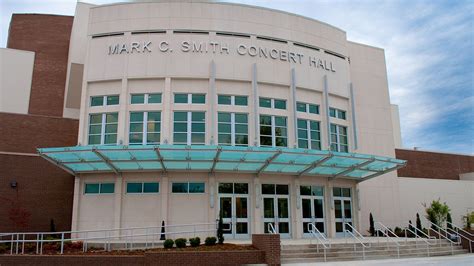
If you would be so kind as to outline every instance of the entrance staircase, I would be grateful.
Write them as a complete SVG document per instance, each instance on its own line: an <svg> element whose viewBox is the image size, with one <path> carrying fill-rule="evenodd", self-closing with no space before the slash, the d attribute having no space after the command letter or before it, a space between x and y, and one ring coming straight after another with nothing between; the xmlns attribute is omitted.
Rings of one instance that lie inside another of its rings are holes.
<svg viewBox="0 0 474 266"><path fill-rule="evenodd" d="M448 255L455 255L468 253L468 250L464 249L458 244L453 244L446 240L442 239L432 240L433 246L428 246L425 242L414 239L403 240L399 242L400 247L393 243L386 244L385 239L380 239L380 242L371 242L370 246L364 247L360 244L348 243L333 243L326 249L322 248L320 244L314 244L286 245L282 244L281 249L281 263L307 263L314 262L337 261L367 260L376 259L390 259L416 257L441 256Z"/></svg>

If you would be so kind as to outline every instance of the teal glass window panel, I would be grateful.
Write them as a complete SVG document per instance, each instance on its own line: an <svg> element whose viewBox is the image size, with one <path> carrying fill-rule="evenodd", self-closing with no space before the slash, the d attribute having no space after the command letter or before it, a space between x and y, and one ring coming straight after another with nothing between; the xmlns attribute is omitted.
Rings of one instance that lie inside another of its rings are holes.
<svg viewBox="0 0 474 266"><path fill-rule="evenodd" d="M88 142L89 145L96 145L101 144L101 136L99 135L89 135Z"/></svg>
<svg viewBox="0 0 474 266"><path fill-rule="evenodd" d="M306 112L306 105L305 103L297 102L297 111L300 112Z"/></svg>
<svg viewBox="0 0 474 266"><path fill-rule="evenodd" d="M188 103L188 94L185 94L178 93L174 94L174 103Z"/></svg>
<svg viewBox="0 0 474 266"><path fill-rule="evenodd" d="M231 96L227 95L218 95L218 104L221 105L231 105Z"/></svg>
<svg viewBox="0 0 474 266"><path fill-rule="evenodd" d="M205 132L205 124L203 123L193 123L192 122L191 127L192 132Z"/></svg>
<svg viewBox="0 0 474 266"><path fill-rule="evenodd" d="M187 132L187 123L176 123L175 121L174 126L174 132Z"/></svg>
<svg viewBox="0 0 474 266"><path fill-rule="evenodd" d="M148 97L148 103L151 104L158 104L162 102L162 94L160 93L155 93L153 94L149 94Z"/></svg>
<svg viewBox="0 0 474 266"><path fill-rule="evenodd" d="M90 125L89 129L89 133L90 135L95 134L101 134L101 132L102 126L100 125Z"/></svg>
<svg viewBox="0 0 474 266"><path fill-rule="evenodd" d="M106 134L115 133L117 132L117 126L119 125L115 124L107 124L105 127L105 132Z"/></svg>
<svg viewBox="0 0 474 266"><path fill-rule="evenodd" d="M107 113L106 116L106 123L117 123L118 121L118 113Z"/></svg>
<svg viewBox="0 0 474 266"><path fill-rule="evenodd" d="M246 96L235 96L234 101L235 105L240 106L247 106L248 104L248 97Z"/></svg>
<svg viewBox="0 0 474 266"><path fill-rule="evenodd" d="M204 144L205 142L205 134L199 133L192 133L191 136L191 144Z"/></svg>
<svg viewBox="0 0 474 266"><path fill-rule="evenodd" d="M320 186L311 186L311 191L312 195L317 196L324 196L324 188Z"/></svg>
<svg viewBox="0 0 474 266"><path fill-rule="evenodd" d="M247 146L248 144L248 135L236 135L235 138L235 145Z"/></svg>
<svg viewBox="0 0 474 266"><path fill-rule="evenodd" d="M275 116L275 125L278 126L286 127L287 123L286 125L287 120L286 117L283 117Z"/></svg>
<svg viewBox="0 0 474 266"><path fill-rule="evenodd" d="M143 193L159 193L159 183L157 182L145 182L143 185Z"/></svg>
<svg viewBox="0 0 474 266"><path fill-rule="evenodd" d="M160 133L147 133L147 144L156 144L160 142Z"/></svg>
<svg viewBox="0 0 474 266"><path fill-rule="evenodd" d="M218 137L218 141L219 145L231 145L231 134L219 134Z"/></svg>
<svg viewBox="0 0 474 266"><path fill-rule="evenodd" d="M105 144L116 144L117 142L117 134L109 134L105 135L105 141L104 139Z"/></svg>
<svg viewBox="0 0 474 266"><path fill-rule="evenodd" d="M130 121L133 122L142 122L143 120L143 116L144 112L131 112L130 115Z"/></svg>
<svg viewBox="0 0 474 266"><path fill-rule="evenodd" d="M185 133L174 133L173 135L173 139L175 144L186 144L187 142L187 134Z"/></svg>
<svg viewBox="0 0 474 266"><path fill-rule="evenodd" d="M333 196L338 197L342 196L342 193L341 188L337 187L334 187L333 190Z"/></svg>
<svg viewBox="0 0 474 266"><path fill-rule="evenodd" d="M279 100L275 99L274 102L274 108L277 109L281 109L285 110L286 108L286 101L284 100Z"/></svg>
<svg viewBox="0 0 474 266"><path fill-rule="evenodd" d="M248 132L248 126L246 125L241 124L237 124L236 126L235 124L235 130L236 134L247 134Z"/></svg>
<svg viewBox="0 0 474 266"><path fill-rule="evenodd" d="M132 94L131 97L131 104L144 104L145 100L145 98L144 94Z"/></svg>
<svg viewBox="0 0 474 266"><path fill-rule="evenodd" d="M299 129L306 129L307 127L307 120L299 119L297 121L297 125Z"/></svg>
<svg viewBox="0 0 474 266"><path fill-rule="evenodd" d="M246 123L244 124L248 123L248 115L246 114L242 114L236 113L235 116L235 122L238 123Z"/></svg>
<svg viewBox="0 0 474 266"><path fill-rule="evenodd" d="M144 192L142 191L143 187L142 185L144 185L141 183L127 183L127 193L140 193Z"/></svg>
<svg viewBox="0 0 474 266"><path fill-rule="evenodd" d="M346 112L344 111L339 110L338 118L345 120L346 118Z"/></svg>
<svg viewBox="0 0 474 266"><path fill-rule="evenodd" d="M97 194L99 193L99 189L100 185L98 184L85 184L85 192L83 193L88 194Z"/></svg>
<svg viewBox="0 0 474 266"><path fill-rule="evenodd" d="M172 193L188 193L188 183L172 183Z"/></svg>
<svg viewBox="0 0 474 266"><path fill-rule="evenodd" d="M114 187L115 187L114 183L101 183L100 186L100 193L103 194L109 194L114 193Z"/></svg>
<svg viewBox="0 0 474 266"><path fill-rule="evenodd" d="M195 122L205 122L205 112L192 112L192 121Z"/></svg>
<svg viewBox="0 0 474 266"><path fill-rule="evenodd" d="M91 114L90 117L90 124L101 124L102 122L102 114Z"/></svg>
<svg viewBox="0 0 474 266"><path fill-rule="evenodd" d="M205 104L206 100L205 102L205 94L192 94L192 103L195 104Z"/></svg>
<svg viewBox="0 0 474 266"><path fill-rule="evenodd" d="M102 106L105 104L103 103L104 97L102 96L95 96L91 97L91 104L89 105L94 106Z"/></svg>
<svg viewBox="0 0 474 266"><path fill-rule="evenodd" d="M218 126L218 132L221 133L229 133L230 135L231 131L231 124L229 124L219 123Z"/></svg>
<svg viewBox="0 0 474 266"><path fill-rule="evenodd" d="M143 142L143 134L141 133L130 133L129 136L129 143L132 144L142 144Z"/></svg>
<svg viewBox="0 0 474 266"><path fill-rule="evenodd" d="M315 114L319 114L319 106L317 105L309 104L309 113Z"/></svg>
<svg viewBox="0 0 474 266"><path fill-rule="evenodd" d="M260 97L259 100L259 106L262 107L267 108L271 108L271 99L267 98L264 98Z"/></svg>
<svg viewBox="0 0 474 266"><path fill-rule="evenodd" d="M303 149L307 149L309 148L308 144L308 140L300 139L298 139L298 147Z"/></svg>
<svg viewBox="0 0 474 266"><path fill-rule="evenodd" d="M344 197L350 197L351 195L351 189L349 188L341 188L343 198Z"/></svg>
<svg viewBox="0 0 474 266"><path fill-rule="evenodd" d="M204 193L205 191L205 184L200 182L199 183L195 182L197 183L189 183L189 193Z"/></svg>
<svg viewBox="0 0 474 266"><path fill-rule="evenodd" d="M225 113L222 112L218 113L218 122L225 122L230 123L231 121L231 113Z"/></svg>
<svg viewBox="0 0 474 266"><path fill-rule="evenodd" d="M336 109L332 108L330 108L329 111L330 117L332 117L336 118Z"/></svg>
<svg viewBox="0 0 474 266"><path fill-rule="evenodd" d="M119 103L119 96L117 95L113 95L111 96L107 96L107 105L118 105Z"/></svg>
<svg viewBox="0 0 474 266"><path fill-rule="evenodd" d="M174 112L174 121L187 121L187 112Z"/></svg>

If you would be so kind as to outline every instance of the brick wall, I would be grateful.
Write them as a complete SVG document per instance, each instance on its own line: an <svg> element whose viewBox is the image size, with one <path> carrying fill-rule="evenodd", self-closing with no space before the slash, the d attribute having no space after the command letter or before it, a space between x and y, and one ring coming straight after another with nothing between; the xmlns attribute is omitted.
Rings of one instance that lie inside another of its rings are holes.
<svg viewBox="0 0 474 266"><path fill-rule="evenodd" d="M406 160L408 161L406 167L398 169L398 176L403 177L425 178L459 180L459 174L463 173L474 172L474 156L440 153L421 151L396 149L396 158Z"/></svg>
<svg viewBox="0 0 474 266"><path fill-rule="evenodd" d="M13 14L10 25L7 48L17 49L31 51L35 52L35 56L31 90L29 108L28 113L35 114L61 117L63 113L63 106L67 67L69 43L73 20L73 16L66 16L35 14Z"/></svg>
<svg viewBox="0 0 474 266"><path fill-rule="evenodd" d="M65 265L72 266L81 266L85 265L92 266L119 266L123 265L132 266L144 265L144 256L110 256L91 255L87 256L57 255L44 255L40 256L30 255L0 255L0 265L24 265L47 266L61 266Z"/></svg>
<svg viewBox="0 0 474 266"><path fill-rule="evenodd" d="M75 146L77 143L77 138L79 121L74 119L69 119L32 115L27 115L7 113L0 113L0 151L9 152L36 153L36 148L45 147Z"/></svg>
<svg viewBox="0 0 474 266"><path fill-rule="evenodd" d="M0 232L31 231L50 231L50 220L53 219L57 230L70 230L72 213L74 178L62 170L43 159L38 156L32 156L0 154ZM17 188L12 188L10 184L13 181L17 182Z"/></svg>
<svg viewBox="0 0 474 266"><path fill-rule="evenodd" d="M252 245L258 249L265 252L265 262L269 265L280 265L281 246L280 241L280 234L252 234Z"/></svg>
<svg viewBox="0 0 474 266"><path fill-rule="evenodd" d="M264 251L257 250L245 251L230 251L210 252L206 251L198 252L192 251L178 252L158 252L146 253L145 260L145 265L167 265L172 266L191 265L195 266L218 265L232 265L253 264L264 263Z"/></svg>

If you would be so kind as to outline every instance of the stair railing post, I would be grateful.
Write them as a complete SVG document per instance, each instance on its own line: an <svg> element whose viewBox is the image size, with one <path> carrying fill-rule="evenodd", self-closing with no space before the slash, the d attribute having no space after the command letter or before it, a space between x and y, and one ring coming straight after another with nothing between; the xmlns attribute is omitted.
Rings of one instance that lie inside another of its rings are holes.
<svg viewBox="0 0 474 266"><path fill-rule="evenodd" d="M22 254L24 254L25 242L25 233L23 234L22 249Z"/></svg>
<svg viewBox="0 0 474 266"><path fill-rule="evenodd" d="M61 249L60 254L63 254L64 248L64 233L65 232L61 233Z"/></svg>
<svg viewBox="0 0 474 266"><path fill-rule="evenodd" d="M37 232L36 237L36 254L40 253L39 252L39 235Z"/></svg>
<svg viewBox="0 0 474 266"><path fill-rule="evenodd" d="M11 256L13 253L13 246L14 234L11 234L11 241L10 248L11 246L10 251Z"/></svg>

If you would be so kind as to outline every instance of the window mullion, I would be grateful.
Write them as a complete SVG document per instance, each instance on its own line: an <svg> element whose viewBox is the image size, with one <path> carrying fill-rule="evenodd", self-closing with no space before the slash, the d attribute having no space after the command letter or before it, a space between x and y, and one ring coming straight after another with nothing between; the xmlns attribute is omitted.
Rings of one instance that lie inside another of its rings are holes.
<svg viewBox="0 0 474 266"><path fill-rule="evenodd" d="M107 104L107 96L103 96L103 105L101 106L106 106Z"/></svg>
<svg viewBox="0 0 474 266"><path fill-rule="evenodd" d="M142 121L143 125L142 140L142 144L147 144L147 133L148 131L147 126L148 112L143 112L143 123Z"/></svg>
<svg viewBox="0 0 474 266"><path fill-rule="evenodd" d="M271 131L272 143L272 147L275 147L276 145L276 134L275 130L276 132L275 123L275 116L271 116ZM272 101L273 103L273 100Z"/></svg>
<svg viewBox="0 0 474 266"><path fill-rule="evenodd" d="M101 138L100 143L102 146L105 142L105 135L106 119L106 114L104 113L102 114L101 129Z"/></svg>
<svg viewBox="0 0 474 266"><path fill-rule="evenodd" d="M231 113L231 145L234 146L235 146L235 113Z"/></svg>
<svg viewBox="0 0 474 266"><path fill-rule="evenodd" d="M307 136L308 145L308 149L312 149L311 142L311 136L310 121L308 120L306 120L306 124Z"/></svg>
<svg viewBox="0 0 474 266"><path fill-rule="evenodd" d="M191 141L192 125L192 112L187 112L187 145L191 145ZM189 97L188 98L189 100Z"/></svg>
<svg viewBox="0 0 474 266"><path fill-rule="evenodd" d="M192 103L192 94L190 93L188 94L187 95L188 98L187 103L190 104Z"/></svg>

